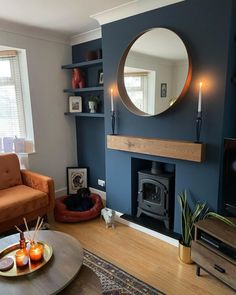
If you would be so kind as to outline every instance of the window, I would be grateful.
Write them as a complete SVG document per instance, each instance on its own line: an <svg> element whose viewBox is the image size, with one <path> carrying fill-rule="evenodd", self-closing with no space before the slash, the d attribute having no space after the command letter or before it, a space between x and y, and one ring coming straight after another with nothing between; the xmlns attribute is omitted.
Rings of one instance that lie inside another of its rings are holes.
<svg viewBox="0 0 236 295"><path fill-rule="evenodd" d="M31 113L26 115L30 116L30 120L26 118L25 111L26 103L23 98L23 90L24 86L21 80L20 58L21 52L14 50L5 50L0 52L0 151L2 150L5 152L10 152L14 151L13 143L14 139L16 144L17 139L21 140L21 146L19 151L19 145L18 146L18 151L15 144L15 151L21 152L25 152L25 142L29 148L29 141L27 144L27 139L31 141L31 148L27 152L33 151L33 145L32 136L28 135L26 123L33 120L32 119Z"/></svg>
<svg viewBox="0 0 236 295"><path fill-rule="evenodd" d="M148 73L146 72L142 72L138 73L137 72L133 73L125 73L125 86L129 97L132 97L132 101L136 107L145 112L147 111L147 79Z"/></svg>

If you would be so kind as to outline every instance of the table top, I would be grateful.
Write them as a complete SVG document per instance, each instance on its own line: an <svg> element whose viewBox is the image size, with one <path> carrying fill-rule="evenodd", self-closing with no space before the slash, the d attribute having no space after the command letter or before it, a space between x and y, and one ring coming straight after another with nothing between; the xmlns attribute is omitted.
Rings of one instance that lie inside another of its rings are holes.
<svg viewBox="0 0 236 295"><path fill-rule="evenodd" d="M200 220L196 223L195 224L195 228L203 231L216 238L220 240L226 244L234 248L236 248L236 227L231 226L220 220L215 218L205 218L207 219ZM228 217L227 218L236 224L236 218Z"/></svg>
<svg viewBox="0 0 236 295"><path fill-rule="evenodd" d="M6 277L0 276L0 294L17 295L29 295L56 294L58 293L71 283L78 273L83 263L83 250L79 242L71 236L57 231L43 230L37 234L37 240L46 242L52 246L53 250L53 256L49 262L40 269L28 275L20 277ZM0 239L0 251L13 244L17 243L19 240L19 234L15 234L10 236Z"/></svg>

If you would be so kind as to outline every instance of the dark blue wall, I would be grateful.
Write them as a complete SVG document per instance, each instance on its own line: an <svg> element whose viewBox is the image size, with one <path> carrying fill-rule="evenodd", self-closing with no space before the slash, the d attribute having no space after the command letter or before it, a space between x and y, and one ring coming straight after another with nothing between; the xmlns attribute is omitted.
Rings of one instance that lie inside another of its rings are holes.
<svg viewBox="0 0 236 295"><path fill-rule="evenodd" d="M100 39L96 39L98 40L95 40L87 42L72 46L72 62L74 63L83 62L87 60L87 56L88 52L92 51L96 51L102 48L102 40Z"/></svg>
<svg viewBox="0 0 236 295"><path fill-rule="evenodd" d="M98 179L105 180L105 147L104 124L104 118L77 117L76 120L77 140L78 162L78 167L88 167L88 186L101 190L106 189L98 185Z"/></svg>
<svg viewBox="0 0 236 295"><path fill-rule="evenodd" d="M107 195L107 206L123 213L131 214L131 156L175 164L176 171L175 188L175 195L187 188L196 199L207 201L209 206L214 210L218 208L221 149L224 121L224 111L226 92L226 87L229 81L228 72L229 47L232 42L232 32L230 31L232 0L187 0L187 1L155 10L102 26L104 65L104 73L105 125L105 134L111 133L109 88L116 83L118 65L124 51L131 41L142 31L156 27L166 27L176 32L184 41L188 48L192 60L193 72L190 88L184 98L170 110L158 116L146 118L135 116L124 107L118 94L116 96L116 108L118 115L118 133L124 135L195 141L195 121L197 109L197 82L201 80L206 81L203 97L203 122L201 140L207 144L206 162L198 163L134 154L106 149L106 173ZM174 230L180 232L180 217L178 204L175 199L175 215Z"/></svg>
<svg viewBox="0 0 236 295"><path fill-rule="evenodd" d="M99 118L91 117L76 117L77 149L78 167L88 167L88 185L97 189L103 190L106 189L98 185L98 179L105 180L105 146L104 123L104 118L100 117ZM96 40L72 46L72 63L82 62L86 60L88 51L95 51L103 47L101 39ZM98 72L101 68L101 64L87 69L83 68L86 78L86 86L89 87L98 85ZM98 112L103 113L103 91L97 91L95 92L84 92L82 95L83 112L89 112L88 107L88 97L91 95L98 95L101 99Z"/></svg>

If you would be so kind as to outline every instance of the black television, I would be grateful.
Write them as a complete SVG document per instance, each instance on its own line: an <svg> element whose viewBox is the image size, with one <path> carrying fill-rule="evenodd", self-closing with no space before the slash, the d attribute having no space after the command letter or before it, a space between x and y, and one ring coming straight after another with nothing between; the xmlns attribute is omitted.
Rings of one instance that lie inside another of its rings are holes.
<svg viewBox="0 0 236 295"><path fill-rule="evenodd" d="M230 138L225 138L224 141L224 146L223 167L223 185L222 189L223 201L223 208L226 213L232 216L236 216L236 139Z"/></svg>

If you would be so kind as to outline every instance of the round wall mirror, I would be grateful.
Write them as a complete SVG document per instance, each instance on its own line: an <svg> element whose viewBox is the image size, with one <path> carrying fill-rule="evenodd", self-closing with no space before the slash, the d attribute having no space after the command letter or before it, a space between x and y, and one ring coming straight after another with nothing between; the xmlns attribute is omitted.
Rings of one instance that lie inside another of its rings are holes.
<svg viewBox="0 0 236 295"><path fill-rule="evenodd" d="M187 50L183 42L177 34L170 30L165 28L154 28L139 35L129 46L124 53L120 62L118 72L118 89L122 100L126 107L132 112L138 115L145 116L153 116L162 113L174 105L179 98L185 94L189 85L191 78L191 66Z"/></svg>

